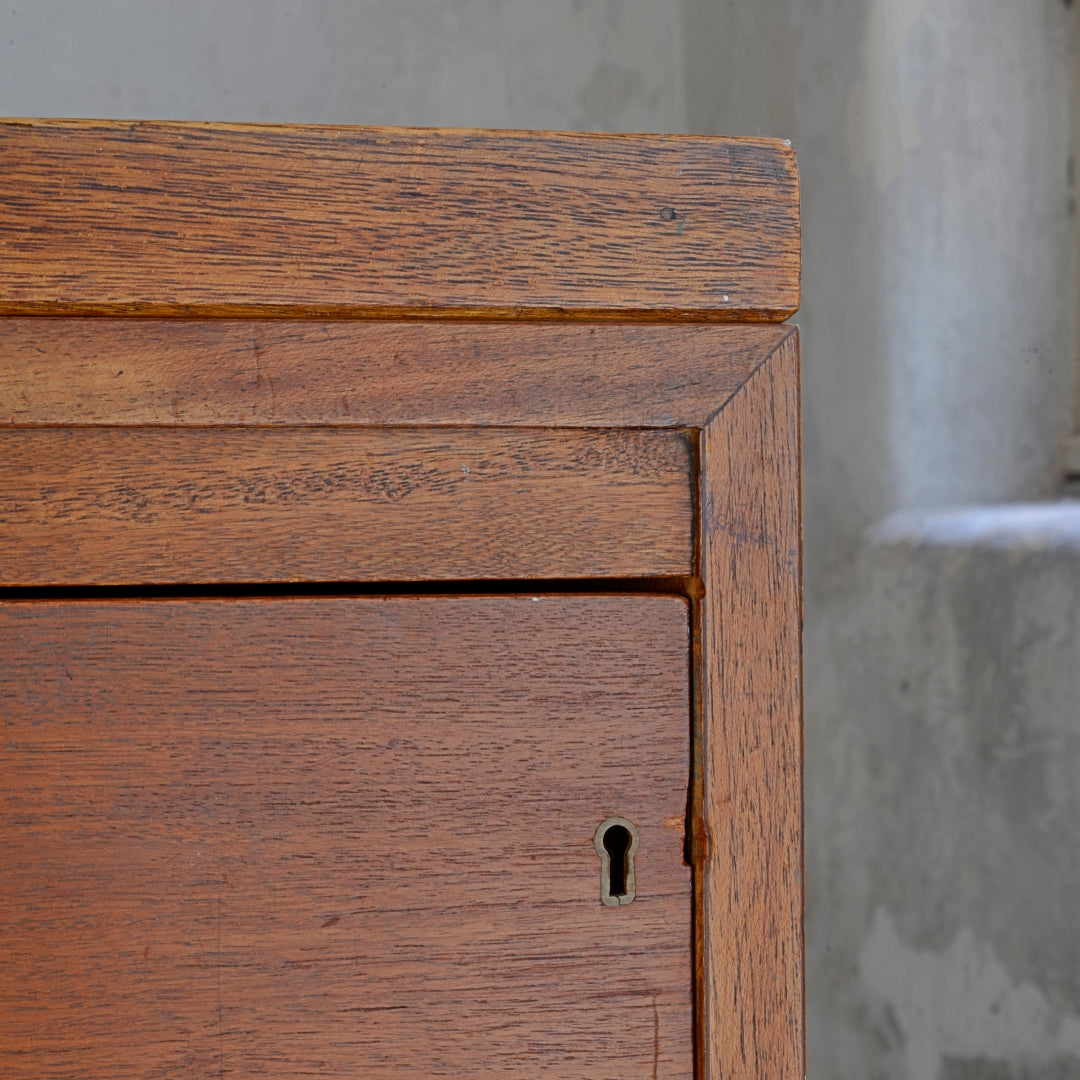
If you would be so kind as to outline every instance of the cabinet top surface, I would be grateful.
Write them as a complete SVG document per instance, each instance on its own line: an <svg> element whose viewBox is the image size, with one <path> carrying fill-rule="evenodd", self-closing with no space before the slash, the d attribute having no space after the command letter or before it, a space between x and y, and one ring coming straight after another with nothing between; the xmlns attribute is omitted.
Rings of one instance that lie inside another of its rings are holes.
<svg viewBox="0 0 1080 1080"><path fill-rule="evenodd" d="M562 318L626 317L782 321L799 306L800 232L798 180L792 147L781 141L674 135L605 135L540 132L55 120L0 120L0 314L288 315Z"/></svg>

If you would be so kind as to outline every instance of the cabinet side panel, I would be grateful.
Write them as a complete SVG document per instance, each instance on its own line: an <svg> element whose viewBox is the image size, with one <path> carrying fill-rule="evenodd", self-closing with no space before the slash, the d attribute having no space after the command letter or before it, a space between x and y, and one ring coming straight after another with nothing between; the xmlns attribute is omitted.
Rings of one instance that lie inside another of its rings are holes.
<svg viewBox="0 0 1080 1080"><path fill-rule="evenodd" d="M792 337L770 358L702 433L702 572L705 594L702 604L704 771L704 812L708 844L704 873L702 1030L708 1080L801 1080L804 1074L801 657L801 566L798 362L797 337Z"/></svg>

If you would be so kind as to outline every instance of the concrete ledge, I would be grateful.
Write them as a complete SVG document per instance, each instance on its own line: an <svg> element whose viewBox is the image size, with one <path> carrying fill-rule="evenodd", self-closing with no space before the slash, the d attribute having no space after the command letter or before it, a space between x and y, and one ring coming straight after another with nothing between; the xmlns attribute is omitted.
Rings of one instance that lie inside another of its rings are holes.
<svg viewBox="0 0 1080 1080"><path fill-rule="evenodd" d="M1053 1080L1080 1076L1080 847L1080 502L1053 502L970 506L893 514L870 530L849 592L808 640L807 813L810 1022L845 1031L864 1061L883 1059L889 1067L822 1071L829 1076L877 1076L894 1080Z"/></svg>
<svg viewBox="0 0 1080 1080"><path fill-rule="evenodd" d="M873 546L931 546L953 548L1003 549L1014 551L1069 550L1080 552L1080 500L1061 499L1053 502L977 505L931 510L911 510L898 512L879 521L869 532L868 539Z"/></svg>

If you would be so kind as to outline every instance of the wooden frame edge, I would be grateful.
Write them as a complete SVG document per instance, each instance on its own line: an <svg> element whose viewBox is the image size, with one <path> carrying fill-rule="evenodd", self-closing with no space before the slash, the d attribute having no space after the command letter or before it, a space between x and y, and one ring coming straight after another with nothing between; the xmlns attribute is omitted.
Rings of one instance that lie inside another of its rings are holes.
<svg viewBox="0 0 1080 1080"><path fill-rule="evenodd" d="M379 304L234 304L214 303L13 301L0 298L0 317L74 318L225 319L296 321L312 320L397 321L429 321L586 322L597 321L655 323L677 322L724 325L781 324L799 310L798 299L784 306L731 307L719 309L663 306L620 307L615 305L580 306L562 305L486 305L431 307L404 304L396 307Z"/></svg>
<svg viewBox="0 0 1080 1080"><path fill-rule="evenodd" d="M323 321L167 320L0 317L0 428L80 425L180 427L242 426L367 427L632 427L701 429L792 332L793 327L773 324L644 324L640 322L438 323L431 320Z"/></svg>
<svg viewBox="0 0 1080 1080"><path fill-rule="evenodd" d="M698 1068L703 1080L802 1080L805 1063L804 955L803 928L801 485L799 458L799 340L794 330L702 429L700 446L699 569L703 594L699 600L700 811L692 829L697 915Z"/></svg>

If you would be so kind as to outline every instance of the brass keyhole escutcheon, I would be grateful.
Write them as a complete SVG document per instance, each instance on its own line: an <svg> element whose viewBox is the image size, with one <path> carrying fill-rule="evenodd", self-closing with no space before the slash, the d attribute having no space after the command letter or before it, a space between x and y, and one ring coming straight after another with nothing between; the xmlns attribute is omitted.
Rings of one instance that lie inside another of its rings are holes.
<svg viewBox="0 0 1080 1080"><path fill-rule="evenodd" d="M606 819L598 827L594 836L594 846L601 860L601 899L604 906L615 907L629 904L634 900L636 893L634 859L639 843L638 830L630 821L622 817L614 816Z"/></svg>

